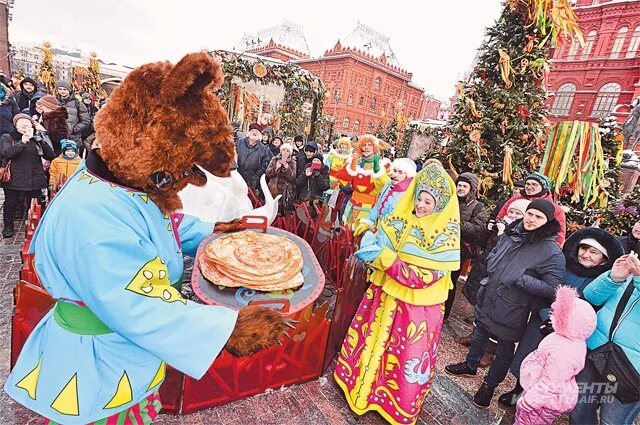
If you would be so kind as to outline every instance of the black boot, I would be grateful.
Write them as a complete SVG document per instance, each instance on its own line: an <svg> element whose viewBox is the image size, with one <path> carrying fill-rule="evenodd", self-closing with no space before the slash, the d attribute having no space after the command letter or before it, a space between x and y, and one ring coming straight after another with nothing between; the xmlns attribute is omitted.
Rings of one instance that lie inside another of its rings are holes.
<svg viewBox="0 0 640 425"><path fill-rule="evenodd" d="M515 406L518 398L523 391L519 381L517 381L515 387L510 391L503 394L499 396L498 401L501 405L507 407L511 407Z"/></svg>
<svg viewBox="0 0 640 425"><path fill-rule="evenodd" d="M2 237L6 239L6 238L10 238L14 236L15 232L14 228L14 224L12 220L10 221L5 221L4 223L4 227L2 233Z"/></svg>
<svg viewBox="0 0 640 425"><path fill-rule="evenodd" d="M473 398L473 402L476 406L481 408L485 408L485 409L489 407L496 387L491 387L487 385L484 381L482 385L476 393Z"/></svg>
<svg viewBox="0 0 640 425"><path fill-rule="evenodd" d="M465 360L464 362L456 364L448 365L445 367L445 371L449 374L459 376L475 376L477 373L477 369L472 369Z"/></svg>

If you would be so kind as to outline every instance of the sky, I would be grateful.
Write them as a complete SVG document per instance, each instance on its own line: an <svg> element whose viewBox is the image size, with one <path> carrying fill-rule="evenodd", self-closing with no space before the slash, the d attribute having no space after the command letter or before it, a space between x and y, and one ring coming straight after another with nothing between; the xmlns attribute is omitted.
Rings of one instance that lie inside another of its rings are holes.
<svg viewBox="0 0 640 425"><path fill-rule="evenodd" d="M257 30L277 25L285 19L302 25L312 57L320 56L352 31L359 21L390 37L390 44L403 68L413 73L413 81L427 92L443 100L453 96L455 83L470 67L476 52L484 36L484 29L498 19L501 0L434 0L380 2L355 0L291 1L263 1L247 0L223 2L188 0L114 0L106 1L84 0L16 0L9 28L10 42L28 42L41 43L46 40L53 44L78 48L87 54L94 50L103 61L133 66L160 60L177 61L186 53L203 49L232 49L240 40L244 32L256 34Z"/></svg>

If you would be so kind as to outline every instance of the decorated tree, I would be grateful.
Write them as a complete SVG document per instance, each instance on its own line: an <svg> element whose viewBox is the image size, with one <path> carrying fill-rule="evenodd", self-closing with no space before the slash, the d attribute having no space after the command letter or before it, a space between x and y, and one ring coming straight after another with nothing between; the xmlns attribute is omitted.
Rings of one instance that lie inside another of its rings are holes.
<svg viewBox="0 0 640 425"><path fill-rule="evenodd" d="M43 53L43 58L36 76L36 80L40 82L44 86L48 93L55 94L55 88L56 78L54 68L54 61L53 63L54 54L50 42L45 42L42 47L36 47Z"/></svg>
<svg viewBox="0 0 640 425"><path fill-rule="evenodd" d="M583 44L582 36L576 22L576 18L567 0L506 0L501 15L495 25L487 29L486 38L480 48L476 65L467 81L459 83L457 89L457 103L452 117L447 127L452 139L447 147L445 163L450 163L457 172L472 171L481 176L480 193L491 203L509 196L514 180L522 178L530 171L537 169L542 158L543 138L549 125L547 118L545 78L549 71L548 58L549 48L558 43L561 37L575 37Z"/></svg>
<svg viewBox="0 0 640 425"><path fill-rule="evenodd" d="M84 79L83 91L93 94L96 98L101 99L106 98L107 94L102 87L100 76L100 66L95 52L91 52L89 60L89 65L87 69L87 73Z"/></svg>

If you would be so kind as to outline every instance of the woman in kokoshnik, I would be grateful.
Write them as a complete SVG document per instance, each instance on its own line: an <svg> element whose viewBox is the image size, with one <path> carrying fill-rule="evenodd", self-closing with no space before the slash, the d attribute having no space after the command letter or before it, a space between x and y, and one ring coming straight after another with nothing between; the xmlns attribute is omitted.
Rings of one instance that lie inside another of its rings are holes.
<svg viewBox="0 0 640 425"><path fill-rule="evenodd" d="M360 415L374 409L392 424L412 424L416 422L421 407L434 379L437 348L439 344L443 321L443 306L451 287L450 272L459 268L460 236L458 205L454 183L441 166L434 163L427 166L418 173L392 213L385 217L375 233L368 232L364 235L360 250L354 254L371 267L370 285L351 324L340 352L334 377L344 392L349 405L354 412Z"/></svg>

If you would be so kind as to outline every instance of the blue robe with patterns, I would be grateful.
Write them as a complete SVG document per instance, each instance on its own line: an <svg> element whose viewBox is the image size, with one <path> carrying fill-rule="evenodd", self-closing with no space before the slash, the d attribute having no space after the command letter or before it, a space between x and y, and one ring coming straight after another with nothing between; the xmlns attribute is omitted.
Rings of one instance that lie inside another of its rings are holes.
<svg viewBox="0 0 640 425"><path fill-rule="evenodd" d="M47 209L36 231L30 249L35 255L35 268L45 289L59 302L74 302L87 307L113 332L100 335L82 335L65 330L56 321L51 310L30 335L5 386L5 391L19 403L47 418L65 424L84 424L113 415L134 405L158 389L164 378L166 363L197 380L203 376L224 346L234 327L238 313L228 308L196 304L184 299L171 284L180 282L183 269L183 254L194 256L200 241L212 232L214 226L189 216L163 214L147 195L103 180L92 174L83 164L64 186Z"/></svg>

